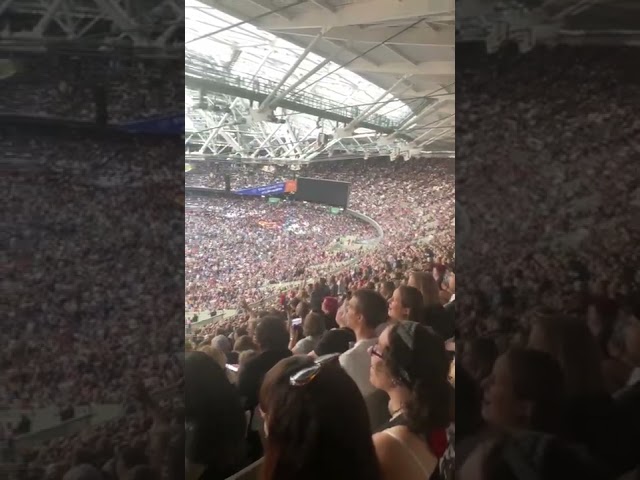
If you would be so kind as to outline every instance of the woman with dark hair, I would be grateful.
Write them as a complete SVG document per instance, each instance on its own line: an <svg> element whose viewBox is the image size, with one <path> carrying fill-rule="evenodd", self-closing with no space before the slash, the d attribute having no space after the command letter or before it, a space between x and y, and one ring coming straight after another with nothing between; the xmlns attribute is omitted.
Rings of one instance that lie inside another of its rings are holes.
<svg viewBox="0 0 640 480"><path fill-rule="evenodd" d="M391 322L397 322L406 320L418 323L424 322L424 312L422 295L418 289L408 286L400 286L395 291L389 303L388 314Z"/></svg>
<svg viewBox="0 0 640 480"><path fill-rule="evenodd" d="M201 352L193 352L186 355L184 370L185 380L185 478L192 480L222 480L242 469L247 463L245 439L246 431L246 419L239 394L227 378L224 370L212 358Z"/></svg>
<svg viewBox="0 0 640 480"><path fill-rule="evenodd" d="M337 362L337 354L314 359L307 356L296 356L280 361L266 376L260 392L260 407L264 420L264 431L266 439L265 455L261 480L381 480L380 471L373 446L366 405L355 383Z"/></svg>
<svg viewBox="0 0 640 480"><path fill-rule="evenodd" d="M483 418L491 425L503 430L524 429L550 433L558 432L561 428L560 424L565 398L564 393L565 389L564 378L561 367L553 357L544 352L528 349L513 348L496 359L491 375L483 383L484 396L482 411Z"/></svg>
<svg viewBox="0 0 640 480"><path fill-rule="evenodd" d="M390 396L389 407L391 419L382 431L374 435L373 439L385 479L425 480L434 472L447 446L446 430L452 419L451 398L454 391L448 380L450 361L442 338L428 328L415 322L401 321L387 327L380 336L376 345L370 348L371 360L370 380L373 386L386 392Z"/></svg>
<svg viewBox="0 0 640 480"><path fill-rule="evenodd" d="M609 435L615 433L617 438L624 437L624 423L618 422L613 399L606 389L602 369L600 352L596 340L592 335L586 322L579 318L556 316L545 316L535 319L529 338L529 347L548 353L556 359L564 373L567 401L563 417L567 432L573 440L578 441L588 446L594 454L606 459L611 463L620 463L620 448L609 440ZM594 418L593 412L599 412Z"/></svg>
<svg viewBox="0 0 640 480"><path fill-rule="evenodd" d="M409 275L407 285L418 289L422 295L424 319L421 323L431 327L445 339L453 337L455 325L452 316L448 314L443 305L440 296L440 290L436 281L431 273L415 271Z"/></svg>

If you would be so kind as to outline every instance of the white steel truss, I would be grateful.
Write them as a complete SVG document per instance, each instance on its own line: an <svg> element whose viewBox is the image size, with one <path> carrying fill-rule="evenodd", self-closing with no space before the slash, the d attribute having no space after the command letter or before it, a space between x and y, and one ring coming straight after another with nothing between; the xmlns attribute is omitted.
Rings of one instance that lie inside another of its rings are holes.
<svg viewBox="0 0 640 480"><path fill-rule="evenodd" d="M437 122L412 142L396 137L387 139L376 131L360 128L345 136L335 136L336 126L333 121L278 108L274 110L275 121L254 121L250 120L251 101L238 97L210 94L203 96L197 91L188 89L185 101L187 106L186 151L188 157L214 157L220 159L251 159L270 162L300 163L326 157L381 156L385 155L409 157L432 150L426 148L448 133L452 127L445 125L453 121L450 117Z"/></svg>
<svg viewBox="0 0 640 480"><path fill-rule="evenodd" d="M137 48L140 53L156 57L160 51L163 56L182 56L184 49L184 26L185 12L184 3L176 0L0 0L0 50L19 51L41 51L46 47L54 46L58 49L95 49L103 52L120 46Z"/></svg>
<svg viewBox="0 0 640 480"><path fill-rule="evenodd" d="M336 156L416 156L427 147L433 150L452 152L454 91L453 82L442 84L416 81L433 62L409 57L400 47L426 41L440 47L445 46L445 36L435 33L420 40L412 30L401 31L396 25L384 25L381 32L397 36L398 44L383 45L392 61L380 62L364 55L352 62L348 69L335 62L350 42L344 26L315 29L311 37L309 28L298 29L310 39L300 46L273 34L193 0L187 0L186 105L186 148L188 155L251 159L263 161L296 162ZM377 74L388 75L392 82L382 82L383 88L354 73L362 65ZM236 7L248 2L262 9L277 8L273 0L238 0ZM331 0L323 0L312 4L327 14L341 9ZM375 42L380 29L366 25L352 30L369 35L367 41ZM328 55L318 55L316 45L335 43L340 50ZM430 74L452 78L451 63L441 62L443 66ZM278 20L291 21L296 15L289 11L273 13ZM410 20L410 9L404 9L395 21L400 24ZM439 12L437 20L448 21ZM452 6L444 1L438 8ZM419 3L407 2L412 9ZM209 79L216 85L206 84Z"/></svg>

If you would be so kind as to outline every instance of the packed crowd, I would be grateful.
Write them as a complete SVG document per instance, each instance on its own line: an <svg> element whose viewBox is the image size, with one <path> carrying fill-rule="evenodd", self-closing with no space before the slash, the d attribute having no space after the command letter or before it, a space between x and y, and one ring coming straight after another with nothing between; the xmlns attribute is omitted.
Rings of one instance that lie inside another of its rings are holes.
<svg viewBox="0 0 640 480"><path fill-rule="evenodd" d="M197 479L258 478L267 480L308 478L316 480L391 479L453 479L454 404L455 370L452 363L454 348L455 277L450 269L423 247L413 247L411 254L392 256L378 266L357 270L351 282L321 279L306 289L283 296L275 307L255 311L245 304L246 317L232 324L217 322L213 331L196 331L188 343L185 374L186 475Z"/></svg>
<svg viewBox="0 0 640 480"><path fill-rule="evenodd" d="M289 201L269 205L263 198L254 199L219 197L197 198L186 200L185 241L186 310L199 312L221 310L238 307L240 298L255 303L270 285L292 281L305 275L307 266L331 264L347 260L352 256L347 251L330 251L330 244L339 238L350 237L358 239L368 239L376 236L375 230L368 224L344 215L331 215L325 207L317 207Z"/></svg>
<svg viewBox="0 0 640 480"><path fill-rule="evenodd" d="M452 478L454 428L453 423L453 386L455 371L452 367L454 324L454 225L453 170L450 161L420 160L393 163L388 160L338 162L306 168L304 175L352 182L351 208L369 216L381 225L385 238L373 248L344 252L356 262L336 268L332 273L316 269L301 277L310 283L280 288L275 299L262 302L260 307L251 307L250 282L233 292L241 300L242 314L191 331L185 368L186 475L199 479L226 479L242 469L239 478L286 479L402 479ZM298 205L302 220L314 226L321 222L307 205ZM233 188L267 183L279 178L258 173L249 182ZM265 278L279 278L289 271L296 254ZM260 206L273 217L264 200L237 199L238 205ZM311 252L306 264L321 263L327 248ZM206 186L220 188L214 177L225 173L211 166ZM236 224L232 233L242 235L245 229ZM322 228L328 241L337 234ZM266 261L264 269L275 266Z"/></svg>
<svg viewBox="0 0 640 480"><path fill-rule="evenodd" d="M72 56L37 55L16 57L12 61L15 74L0 80L0 114L13 114L56 117L71 120L94 121L96 117L96 101L101 102L99 90L103 89L108 111L109 123L116 124L159 115L181 113L184 108L184 67L181 60L140 60L109 58L105 57L87 58Z"/></svg>
<svg viewBox="0 0 640 480"><path fill-rule="evenodd" d="M191 169L185 173L185 181L186 185L194 187L204 187L221 190L225 190L225 174L229 175L230 179L230 186L232 191L257 186L263 186L286 181L293 178L295 172L286 167L270 166L274 171L269 171L254 165L247 165L229 164L225 162L221 163L210 161L198 161L190 164Z"/></svg>
<svg viewBox="0 0 640 480"><path fill-rule="evenodd" d="M270 226L245 225L241 216L214 220L210 216L187 211L187 286L186 302L188 311L218 310L222 308L236 309L239 297L251 303L273 295L274 288L259 288L266 281L283 282L339 273L352 273L353 269L384 263L390 255L411 255L410 249L424 240L449 261L453 260L454 228L454 191L452 162L447 160L391 162L387 159L344 161L313 165L304 170L303 175L351 182L350 209L367 215L380 225L384 233L383 241L374 251L346 249L331 252L325 247L341 237L354 236L363 239L375 237L375 232L361 224L350 221L346 215L331 215L309 205L300 206L288 201L275 208L261 200L231 200L226 198L220 208L226 204L260 206L261 216L256 219ZM227 239L222 249L234 248L235 255L230 262L226 256L208 255L201 245L213 245L219 253L220 237ZM300 236L292 237L286 233L286 224L308 224L312 233L304 242ZM245 239L254 237L278 250L287 249L286 255L269 256L269 252L262 249L251 249L253 243L244 243ZM214 273L210 265L215 262L231 273L234 281L211 288L216 279L224 279L220 273ZM218 177L223 178L228 167L209 165L210 182L205 185L214 188ZM261 170L257 170L254 176L237 187L262 185L275 177L264 177ZM341 269L334 263L361 257L361 263ZM285 220L280 213L294 208L298 215ZM214 234L219 225L228 225L230 230ZM186 178L188 187L199 183ZM203 233L207 232L207 244L202 242ZM290 242L280 242L283 236L290 238Z"/></svg>
<svg viewBox="0 0 640 480"><path fill-rule="evenodd" d="M456 407L468 411L465 423L457 422L456 457L461 479L530 478L618 478L626 473L637 479L640 438L640 333L638 241L638 183L635 171L640 149L637 141L640 125L634 112L640 96L635 65L639 49L631 47L603 48L596 47L542 46L523 56L506 50L495 57L467 59L480 64L463 72L457 91L457 199L471 220L471 229L457 259L460 299L455 321L458 332L458 387L467 391Z"/></svg>
<svg viewBox="0 0 640 480"><path fill-rule="evenodd" d="M167 319L181 309L181 299L170 296L158 298L159 292L168 292L181 282L181 244L175 242L182 227L182 206L175 202L183 187L175 177L132 186L129 174L139 169L152 178L159 163L167 171L180 160L180 144L172 141L92 139L79 138L39 137L13 132L0 140L6 156L24 160L12 163L0 181L5 194L2 236L7 249L3 251L3 301L10 319L0 333L4 347L0 353L2 377L0 403L5 406L33 408L66 397L80 403L115 402L129 371L144 369L149 382L160 388L177 373L162 355L173 348L179 352L180 342ZM32 162L20 156L20 151L41 152L41 162ZM108 186L99 187L93 180L103 174L110 179ZM140 270L132 272L129 265L134 261ZM44 346L34 336L50 339ZM150 336L140 325L147 325L154 335ZM157 311L166 313L163 322L158 318ZM166 273L172 264L178 273ZM136 345L137 354L131 354L130 345ZM103 296L105 291L111 292L110 299ZM166 261L157 261L161 254Z"/></svg>
<svg viewBox="0 0 640 480"><path fill-rule="evenodd" d="M12 452L13 460L30 467L20 473L34 479L59 479L76 463L92 463L99 468L118 451L128 466L146 449L152 426L148 408L133 401L129 389L140 380L144 389L153 392L177 389L182 381L182 297L174 295L183 286L183 182L174 173L182 167L182 142L178 139L161 139L86 132L53 135L40 130L24 131L6 129L0 138L3 155L3 174L0 181L4 194L2 233L2 315L6 320L0 333L0 408L26 410L55 405L126 404L128 415L85 430L74 436L55 439L40 448ZM173 397L158 404L171 412L180 406ZM174 414L163 425L165 430L176 422Z"/></svg>

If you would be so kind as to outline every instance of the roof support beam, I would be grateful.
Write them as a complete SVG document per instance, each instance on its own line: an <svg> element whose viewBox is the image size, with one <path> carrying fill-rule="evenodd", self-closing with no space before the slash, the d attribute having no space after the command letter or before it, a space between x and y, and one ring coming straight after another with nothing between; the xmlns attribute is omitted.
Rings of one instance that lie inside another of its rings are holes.
<svg viewBox="0 0 640 480"><path fill-rule="evenodd" d="M335 9L331 6L327 4L324 0L311 0L312 3L331 13L335 13Z"/></svg>
<svg viewBox="0 0 640 480"><path fill-rule="evenodd" d="M265 147L282 126L284 124L280 124L276 127L272 131L263 141L257 148L251 157L256 158L257 156L259 151Z"/></svg>
<svg viewBox="0 0 640 480"><path fill-rule="evenodd" d="M272 104L277 105L279 101L283 99L292 92L299 86L307 80L316 73L326 66L332 59L325 59L319 64L315 67L293 84L287 88L273 100Z"/></svg>
<svg viewBox="0 0 640 480"><path fill-rule="evenodd" d="M272 104L275 97L278 91L295 71L311 51L317 41L322 37L322 33L319 33L308 45L300 56L283 77L274 89L267 97L262 103L259 109L260 111L264 111Z"/></svg>
<svg viewBox="0 0 640 480"><path fill-rule="evenodd" d="M441 102L435 102L425 107L422 111L418 112L415 116L411 117L398 127L394 133L389 136L394 139L399 134L404 131L409 127L410 127L428 114L433 112L437 110Z"/></svg>
<svg viewBox="0 0 640 480"><path fill-rule="evenodd" d="M372 102L372 105L367 108L357 117L350 122L345 129L348 130L355 127L364 120L384 106L386 104L380 104L385 97L392 94L393 90L407 78L406 74L399 79L388 89L385 92Z"/></svg>
<svg viewBox="0 0 640 480"><path fill-rule="evenodd" d="M387 43L393 45L400 45L434 47L454 47L455 43L454 33L450 30L440 30L410 29L394 37L399 32L404 28L402 27L393 27L379 26L369 29L354 28L350 26L344 27L334 27L327 31L324 36L325 40L344 41L351 41L359 43L378 44L392 37ZM318 31L317 27L308 29L290 30L273 30L274 33L282 33L288 35L304 37L314 37Z"/></svg>
<svg viewBox="0 0 640 480"><path fill-rule="evenodd" d="M299 149L300 153L298 155L303 156L305 152L301 149L300 150L300 145L304 143L312 134L318 130L317 126L316 128L310 129L308 133L295 145L285 152L283 156L288 157L295 149Z"/></svg>
<svg viewBox="0 0 640 480"><path fill-rule="evenodd" d="M455 9L455 0L372 0L372 1L347 4L339 8L333 13L327 11L309 10L287 21L270 16L262 18L255 22L256 26L269 30L292 30L304 28L326 28L355 25L371 24L408 19L413 19L423 16L438 16L449 15L453 20Z"/></svg>
<svg viewBox="0 0 640 480"><path fill-rule="evenodd" d="M269 5L265 2L261 0L248 0L249 2L262 8L268 11L271 11L276 10L277 7L273 6L274 5ZM283 12L274 12L272 15L277 16L286 21L289 21L291 18L291 16Z"/></svg>
<svg viewBox="0 0 640 480"><path fill-rule="evenodd" d="M427 140L421 144L420 143L419 148L422 148L433 143L437 140L439 139L449 132L448 130L443 130L443 131Z"/></svg>
<svg viewBox="0 0 640 480"><path fill-rule="evenodd" d="M436 61L419 63L413 66L407 66L406 62L389 62L377 66L373 66L368 62L363 62L359 59L353 62L348 69L358 72L382 73L391 74L407 74L431 76L455 76L455 61Z"/></svg>
<svg viewBox="0 0 640 480"><path fill-rule="evenodd" d="M55 0L51 3L50 3L45 14L41 18L37 25L34 27L33 33L40 37L43 36L44 31L46 30L49 24L53 19L55 14L62 4L62 0Z"/></svg>
<svg viewBox="0 0 640 480"><path fill-rule="evenodd" d="M385 47L390 51L408 63L415 67L419 64L418 63L410 58L395 47L391 45L385 44Z"/></svg>
<svg viewBox="0 0 640 480"><path fill-rule="evenodd" d="M420 140L429 134L435 129L439 129L443 131L439 133L442 134L448 133L446 129L455 128L450 126L440 129L440 127L446 122L450 122L453 115L450 115L436 122L432 127L430 127L424 132L414 139L412 143L417 146L419 141Z"/></svg>

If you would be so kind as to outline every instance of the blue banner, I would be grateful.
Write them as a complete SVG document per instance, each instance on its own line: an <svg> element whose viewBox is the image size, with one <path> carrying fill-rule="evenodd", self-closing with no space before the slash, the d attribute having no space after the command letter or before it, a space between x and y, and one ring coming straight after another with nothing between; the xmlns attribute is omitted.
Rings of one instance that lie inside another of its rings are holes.
<svg viewBox="0 0 640 480"><path fill-rule="evenodd" d="M261 196L277 194L283 194L285 191L285 182L270 185L244 189L234 191L234 193L241 195L252 196Z"/></svg>
<svg viewBox="0 0 640 480"><path fill-rule="evenodd" d="M184 113L174 115L137 120L120 125L121 128L130 133L152 133L159 134L180 135L184 135L184 128L185 124L184 119Z"/></svg>

